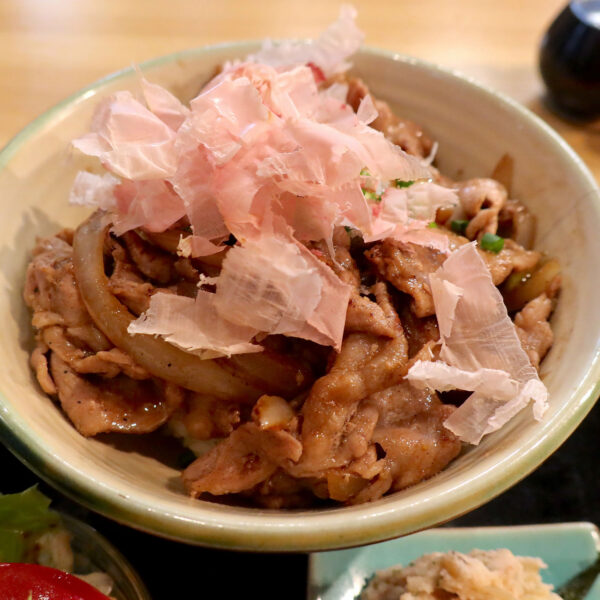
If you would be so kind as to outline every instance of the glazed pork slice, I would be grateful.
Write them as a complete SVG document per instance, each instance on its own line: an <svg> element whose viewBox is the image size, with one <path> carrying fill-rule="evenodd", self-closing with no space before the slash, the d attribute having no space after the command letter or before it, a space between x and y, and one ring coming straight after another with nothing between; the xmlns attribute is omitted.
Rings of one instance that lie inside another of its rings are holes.
<svg viewBox="0 0 600 600"><path fill-rule="evenodd" d="M417 317L422 318L434 315L435 309L429 283L429 276L440 268L447 258L446 254L434 248L389 238L374 245L364 254L377 270L380 276L391 283L397 289L412 296L411 308ZM495 253L477 248L478 252L488 268L495 285L499 285L514 271L526 271L534 268L538 263L541 256L539 252L526 250L512 240L505 240L504 247L500 252ZM470 241L466 238L456 235L443 228L439 228L449 239L451 249L457 249Z"/></svg>
<svg viewBox="0 0 600 600"><path fill-rule="evenodd" d="M346 464L355 456L353 450L352 435L348 428L361 400L371 394L397 383L403 376L407 359L407 344L403 335L391 340L375 337L369 334L350 334L344 341L341 351L328 374L316 381L302 409L303 421L301 435L303 450L302 458L298 466L300 471L310 474Z"/></svg>
<svg viewBox="0 0 600 600"><path fill-rule="evenodd" d="M302 451L302 446L296 437L289 431L282 429L264 429L254 422L249 422L241 426L231 433L228 438L191 464L183 473L183 481L189 493L195 497L205 492L215 495L238 493L251 488L266 480L277 471L278 467L289 461L297 461Z"/></svg>
<svg viewBox="0 0 600 600"><path fill-rule="evenodd" d="M522 345L528 356L532 364L539 370L540 363L552 345L553 341L553 333L548 320L552 310L552 302L546 294L542 294L525 305L525 306L520 312L516 314L514 319L516 330Z"/></svg>
<svg viewBox="0 0 600 600"><path fill-rule="evenodd" d="M147 433L154 431L166 422L183 400L183 390L172 384L152 379L137 381L123 375L112 378L85 378L75 372L56 353L52 353L50 359L50 372L55 383L62 408L80 433L86 437L108 432Z"/></svg>
<svg viewBox="0 0 600 600"><path fill-rule="evenodd" d="M82 435L91 436L107 432L146 433L156 430L168 420L183 399L183 391L179 387L154 378L121 350L113 346L91 319L79 293L73 267L72 232L65 230L56 236L39 241L33 253L33 259L28 268L24 296L26 302L33 310L32 323L37 330L36 345L30 360L38 381L45 392L57 396L64 411ZM125 265L126 261L123 254L115 263ZM130 278L139 277L131 269ZM117 244L122 255L125 250Z"/></svg>
<svg viewBox="0 0 600 600"><path fill-rule="evenodd" d="M399 490L430 477L441 470L460 452L461 444L457 437L443 426L444 421L454 412L455 407L451 405L444 405L435 392L428 390L419 390L405 381L370 397L367 402L378 409L379 419L371 441L379 445L385 454L384 460L385 465L379 478L389 480L391 490Z"/></svg>
<svg viewBox="0 0 600 600"><path fill-rule="evenodd" d="M408 294L412 297L412 305L414 313L419 317L426 317L435 314L435 310L432 296L428 281L429 274L437 270L442 264L446 258L445 254L433 248L412 243L389 239L374 245L366 254L381 276L399 290Z"/></svg>

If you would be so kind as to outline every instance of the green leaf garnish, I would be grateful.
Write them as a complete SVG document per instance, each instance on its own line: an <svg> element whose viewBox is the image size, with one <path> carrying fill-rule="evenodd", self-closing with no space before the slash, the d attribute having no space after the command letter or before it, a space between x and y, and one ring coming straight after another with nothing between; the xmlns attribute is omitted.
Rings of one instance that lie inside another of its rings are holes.
<svg viewBox="0 0 600 600"><path fill-rule="evenodd" d="M488 232L483 235L480 241L480 247L485 250L495 253L499 253L503 249L504 245L504 239L501 237L494 234Z"/></svg>
<svg viewBox="0 0 600 600"><path fill-rule="evenodd" d="M464 236L466 232L466 229L469 223L469 220L452 220L450 224L452 231L457 234Z"/></svg>
<svg viewBox="0 0 600 600"><path fill-rule="evenodd" d="M23 492L14 494L0 495L0 562L22 562L26 549L26 538L32 534L45 530L57 525L60 520L59 515L48 508L51 501L34 486Z"/></svg>
<svg viewBox="0 0 600 600"><path fill-rule="evenodd" d="M51 500L38 490L36 485L20 493L0 495L0 528L31 532L38 531L56 525L59 521L59 515L49 509Z"/></svg>
<svg viewBox="0 0 600 600"><path fill-rule="evenodd" d="M395 187L398 188L407 188L413 185L416 182L413 180L409 180L405 181L398 179L397 178L394 182Z"/></svg>
<svg viewBox="0 0 600 600"><path fill-rule="evenodd" d="M431 229L435 229L439 228L438 224L435 222L430 222L427 226L427 228Z"/></svg>
<svg viewBox="0 0 600 600"><path fill-rule="evenodd" d="M371 175L368 169L366 167L360 170L360 176L370 177Z"/></svg>

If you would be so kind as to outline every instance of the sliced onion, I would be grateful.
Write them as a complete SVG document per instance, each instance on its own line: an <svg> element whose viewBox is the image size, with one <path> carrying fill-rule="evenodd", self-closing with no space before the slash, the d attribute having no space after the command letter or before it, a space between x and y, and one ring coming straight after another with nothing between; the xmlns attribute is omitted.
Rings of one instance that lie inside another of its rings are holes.
<svg viewBox="0 0 600 600"><path fill-rule="evenodd" d="M226 399L253 401L265 393L270 393L290 397L298 393L307 383L301 375L296 381L297 369L288 369L283 374L278 370L282 364L269 354L261 361L253 356L247 365L246 357L236 357L235 361L222 359L218 361L205 360L177 348L161 339L148 336L132 336L126 330L135 317L109 290L107 277L104 271L103 244L109 224L102 212L97 211L75 231L73 246L73 261L76 278L82 298L92 319L113 344L131 356L135 361L153 375L191 390ZM261 377L251 377L258 370Z"/></svg>
<svg viewBox="0 0 600 600"><path fill-rule="evenodd" d="M510 312L520 310L530 301L544 293L548 293L556 277L560 275L561 270L560 263L555 259L550 259L532 272L513 272L501 289L507 308Z"/></svg>

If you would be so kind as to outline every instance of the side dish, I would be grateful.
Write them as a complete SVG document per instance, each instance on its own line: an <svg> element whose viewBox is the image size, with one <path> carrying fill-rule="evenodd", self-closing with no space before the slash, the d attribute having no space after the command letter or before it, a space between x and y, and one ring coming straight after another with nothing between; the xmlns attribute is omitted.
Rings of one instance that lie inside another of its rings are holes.
<svg viewBox="0 0 600 600"><path fill-rule="evenodd" d="M89 133L74 141L76 150L98 158L106 171L78 173L69 201L96 209L75 231L65 230L36 244L23 293L32 310L37 342L30 361L43 391L55 397L80 434L169 432L195 453L182 475L185 487L193 497L236 495L236 500L274 508L305 506L328 500L350 504L371 501L435 475L459 454L463 443L475 444L531 403L537 420L547 407L547 392L536 371L554 339L548 320L560 287L560 265L532 249L536 220L510 192L510 158L501 160L495 177L453 181L433 167L437 145L421 126L397 116L385 102L372 96L365 82L349 73L350 58L363 40L350 8L314 42L265 45L258 53L225 65L186 107L165 89L140 77L140 97L121 91L99 104Z"/></svg>
<svg viewBox="0 0 600 600"><path fill-rule="evenodd" d="M515 556L507 548L492 551L474 550L466 554L458 552L434 553L422 556L404 568L399 565L377 572L360 595L360 600L438 600L442 598L446 600L506 600L560 600L560 596L552 592L554 586L543 583L540 572L546 566L542 560L538 558Z"/></svg>
<svg viewBox="0 0 600 600"><path fill-rule="evenodd" d="M71 534L63 523L59 514L49 508L50 499L43 495L35 486L21 493L0 495L0 590L5 593L9 593L10 598L20 598L24 592L23 600L27 600L30 592L35 592L32 599L47 598L50 592L57 593L56 598L70 598L106 599L113 586L111 578L106 573L96 572L68 576L75 571L75 555L71 546ZM77 593L81 595L70 596L68 592Z"/></svg>

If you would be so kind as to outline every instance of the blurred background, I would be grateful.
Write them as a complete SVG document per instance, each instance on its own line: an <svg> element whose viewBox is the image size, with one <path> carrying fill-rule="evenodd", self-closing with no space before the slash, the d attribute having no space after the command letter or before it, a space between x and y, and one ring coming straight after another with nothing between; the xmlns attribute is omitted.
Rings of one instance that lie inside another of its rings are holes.
<svg viewBox="0 0 600 600"><path fill-rule="evenodd" d="M262 0L254 3L241 0L0 0L0 147L39 114L78 89L111 72L152 57L196 46L235 40L314 36L338 16L339 1ZM366 37L366 44L414 56L460 72L506 94L532 109L561 133L600 180L600 125L596 122L578 123L562 120L547 109L543 101L544 87L537 70L538 50L544 32L566 3L558 0L357 0L358 22ZM189 597L189 592L215 588L223 598L249 593L264 598L305 598L306 556L296 555L248 555L186 547L132 531L73 506L45 487L61 506L68 506L108 536L139 569L155 598ZM595 459L600 453L600 415L597 407L571 439L535 473L498 499L454 523L479 525L584 520L600 522L600 490ZM0 492L18 491L38 480L0 446ZM282 573L287 581L285 594L280 585Z"/></svg>
<svg viewBox="0 0 600 600"><path fill-rule="evenodd" d="M66 96L108 73L153 57L191 47L233 40L313 36L337 16L340 1L262 0L258 3L239 0L1 0L0 5L0 82L3 92L0 102L0 146L33 118ZM543 33L565 4L563 0L447 0L357 0L358 22L366 37L366 44L412 55L459 71L510 95L550 121L583 156L596 173L600 174L600 134L597 128L572 128L556 119L541 106L542 83L537 71L537 52Z"/></svg>

